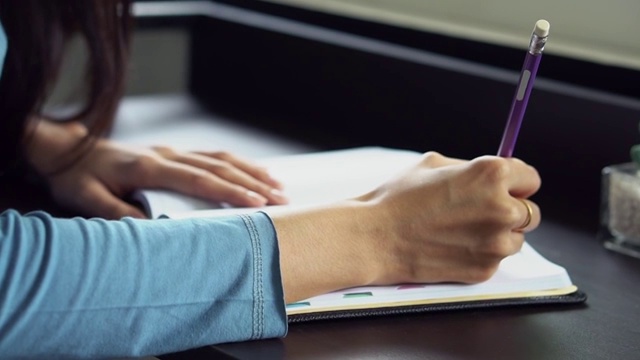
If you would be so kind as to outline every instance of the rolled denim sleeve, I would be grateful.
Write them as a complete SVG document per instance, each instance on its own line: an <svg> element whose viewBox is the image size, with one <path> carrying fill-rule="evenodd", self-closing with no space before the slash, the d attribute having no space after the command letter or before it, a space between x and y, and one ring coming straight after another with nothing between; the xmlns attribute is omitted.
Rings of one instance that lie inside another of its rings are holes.
<svg viewBox="0 0 640 360"><path fill-rule="evenodd" d="M217 343L286 336L287 324L275 229L268 216L262 213L208 219L162 220L137 220L126 218L117 222L95 219L56 219L41 211L24 215L10 210L0 214L0 359L82 358L91 359L157 355Z"/></svg>

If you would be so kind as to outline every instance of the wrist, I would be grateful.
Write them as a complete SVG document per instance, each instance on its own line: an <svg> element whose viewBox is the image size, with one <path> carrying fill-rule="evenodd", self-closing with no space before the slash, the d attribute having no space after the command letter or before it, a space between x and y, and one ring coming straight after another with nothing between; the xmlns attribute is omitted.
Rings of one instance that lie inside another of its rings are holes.
<svg viewBox="0 0 640 360"><path fill-rule="evenodd" d="M88 133L87 128L79 122L59 123L47 120L34 121L33 129L29 132L30 136L26 149L26 156L29 162L36 172L42 175L46 175L57 171L71 163L79 154L75 151L81 143L87 139Z"/></svg>
<svg viewBox="0 0 640 360"><path fill-rule="evenodd" d="M365 227L361 232L364 236L363 240L369 250L367 257L371 276L367 284L374 285L387 285L413 281L413 270L409 259L415 255L415 249L408 244L406 232L413 228L410 218L404 218L402 214L407 212L392 202L383 200L376 192L371 192L356 198L361 204L362 212L359 223Z"/></svg>
<svg viewBox="0 0 640 360"><path fill-rule="evenodd" d="M367 285L377 283L384 272L383 264L377 261L377 252L385 250L376 247L382 241L372 241L372 237L384 237L383 225L374 217L376 215L369 203L357 200L348 200L328 205L311 207L302 209L281 211L270 215L276 228L278 239L282 275L286 298L288 302L300 300L312 296L349 287Z"/></svg>

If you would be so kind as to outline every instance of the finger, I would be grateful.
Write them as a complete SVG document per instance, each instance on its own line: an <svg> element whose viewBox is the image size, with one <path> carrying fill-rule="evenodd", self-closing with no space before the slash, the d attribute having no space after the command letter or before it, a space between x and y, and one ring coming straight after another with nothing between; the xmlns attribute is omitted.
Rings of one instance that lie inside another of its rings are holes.
<svg viewBox="0 0 640 360"><path fill-rule="evenodd" d="M502 190L504 187L511 196L519 198L527 198L534 194L540 188L541 180L539 175L536 169L517 158L506 158L495 156L482 156L472 160L469 164L469 168L475 178L482 178L492 184L499 185Z"/></svg>
<svg viewBox="0 0 640 360"><path fill-rule="evenodd" d="M529 232L538 227L540 223L541 219L541 214L539 206L534 202L528 199L516 198L515 200L516 204L514 204L517 210L521 215L517 223L513 224L513 231L518 233L522 233Z"/></svg>
<svg viewBox="0 0 640 360"><path fill-rule="evenodd" d="M147 218L141 210L133 206L118 198L100 183L96 181L90 181L81 186L78 196L72 197L73 200L68 202L71 206L87 216L96 216L108 219L119 219L126 216L143 219Z"/></svg>
<svg viewBox="0 0 640 360"><path fill-rule="evenodd" d="M180 163L189 165L195 168L203 169L211 173L230 184L234 184L256 193L267 199L267 203L273 205L279 205L288 203L287 197L279 190L255 177L232 164L226 161L195 153L174 154L171 160L176 161ZM236 195L232 195L229 199L233 199ZM220 182L220 186L223 186L224 182Z"/></svg>
<svg viewBox="0 0 640 360"><path fill-rule="evenodd" d="M145 171L145 180L143 180L143 186L153 188L163 188L215 202L225 202L235 206L252 207L258 207L266 205L269 200L265 197L240 185L230 182L215 175L204 169L186 164L164 159L160 159L152 165L147 164Z"/></svg>
<svg viewBox="0 0 640 360"><path fill-rule="evenodd" d="M281 182L271 176L266 168L255 163L247 159L225 152L196 152L193 154L196 154L211 158L222 160L230 164L250 175L254 178L275 188L279 189L283 189L283 186Z"/></svg>
<svg viewBox="0 0 640 360"><path fill-rule="evenodd" d="M288 204L288 199L280 190L283 186L270 176L266 169L234 155L224 152L195 152L183 153L177 152L170 148L162 147L157 147L153 149L163 157L170 160L190 165L200 169L204 169L229 182L241 186L258 194L267 199L268 204L275 205Z"/></svg>
<svg viewBox="0 0 640 360"><path fill-rule="evenodd" d="M541 180L539 174L535 168L516 158L509 158L505 160L509 163L510 169L507 186L508 186L510 195L520 198L527 198L537 192L541 185Z"/></svg>

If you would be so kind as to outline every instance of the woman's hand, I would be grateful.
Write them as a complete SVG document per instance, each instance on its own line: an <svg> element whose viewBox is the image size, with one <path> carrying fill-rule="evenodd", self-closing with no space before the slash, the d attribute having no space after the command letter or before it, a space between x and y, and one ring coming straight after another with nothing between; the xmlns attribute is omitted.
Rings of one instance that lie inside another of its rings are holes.
<svg viewBox="0 0 640 360"><path fill-rule="evenodd" d="M537 170L518 159L489 156L480 157L468 162L449 158L433 152L425 155L422 162L402 175L359 199L373 204L380 219L380 228L392 230L383 238L375 238L374 247L383 248L388 250L375 252L375 263L392 265L392 269L382 268L375 283L412 282L434 282L451 281L472 283L485 280L492 276L502 259L519 251L524 241L524 233L536 228L540 221L540 210L536 204L527 199L539 189L541 183Z"/></svg>
<svg viewBox="0 0 640 360"><path fill-rule="evenodd" d="M65 156L86 132L80 124L56 124L42 120L37 126L29 153L30 160L37 171L45 177L55 200L61 205L85 215L116 219L124 216L145 217L142 211L121 199L134 190L144 188L159 188L172 190L217 202L226 202L237 206L254 207L270 204L286 204L287 200L280 191L281 184L270 177L266 170L246 160L225 152L179 152L166 147L157 147L149 149L140 149L121 145L105 139L99 139L84 156L60 173L55 172L64 162Z"/></svg>
<svg viewBox="0 0 640 360"><path fill-rule="evenodd" d="M381 285L420 282L452 282L473 283L485 280L493 275L502 259L519 251L523 243L525 233L537 227L540 221L540 211L536 203L526 200L531 210L522 201L539 190L541 182L537 170L518 159L483 156L470 161L448 158L434 152L425 154L419 163L376 189L358 198L331 205L272 214L280 245L280 262L287 301L294 301L341 288L370 284Z"/></svg>

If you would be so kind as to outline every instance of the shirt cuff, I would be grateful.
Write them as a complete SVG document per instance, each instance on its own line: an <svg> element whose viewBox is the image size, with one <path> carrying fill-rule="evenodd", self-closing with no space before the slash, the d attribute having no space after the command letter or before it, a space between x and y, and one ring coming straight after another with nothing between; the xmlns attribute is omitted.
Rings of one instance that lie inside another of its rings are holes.
<svg viewBox="0 0 640 360"><path fill-rule="evenodd" d="M261 211L251 214L241 216L250 234L251 243L254 255L253 293L255 301L253 311L253 339L287 336L288 326L280 264L280 257L276 231L272 220L267 213Z"/></svg>

